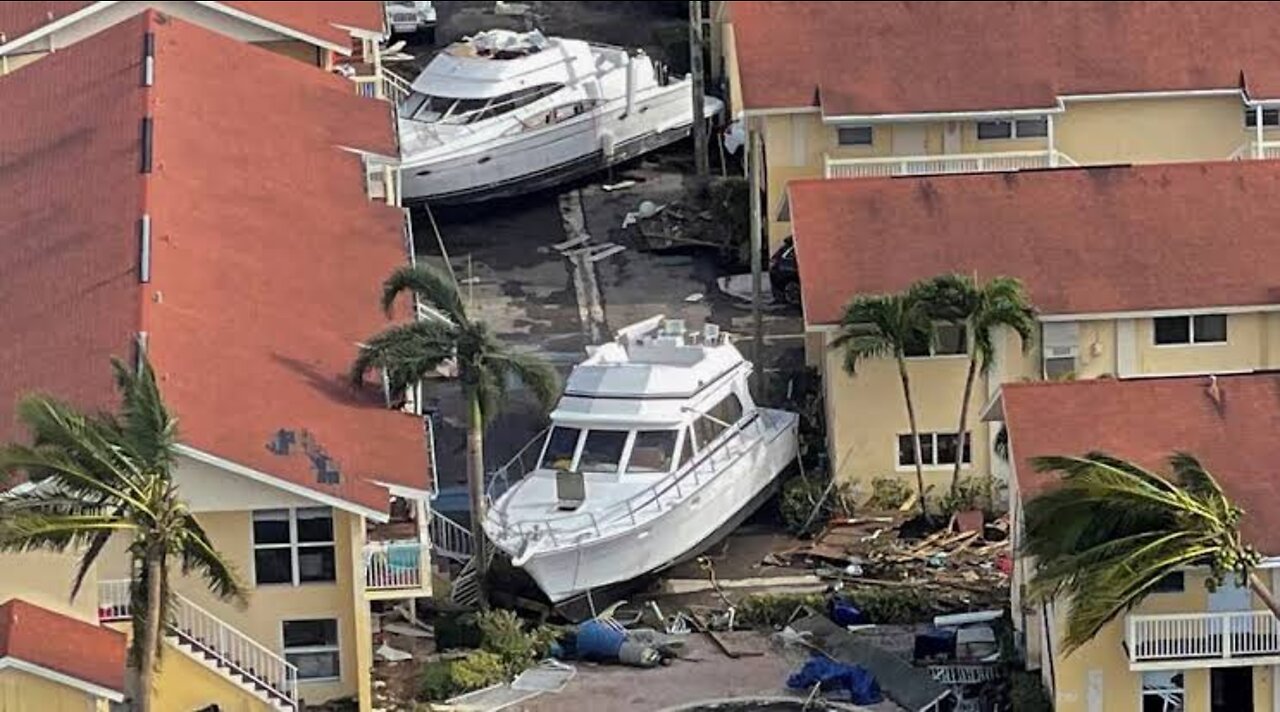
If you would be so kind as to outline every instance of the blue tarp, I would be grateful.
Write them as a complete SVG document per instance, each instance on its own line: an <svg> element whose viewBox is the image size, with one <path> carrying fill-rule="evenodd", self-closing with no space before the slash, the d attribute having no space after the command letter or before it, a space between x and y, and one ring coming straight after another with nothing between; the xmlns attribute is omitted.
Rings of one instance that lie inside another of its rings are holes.
<svg viewBox="0 0 1280 712"><path fill-rule="evenodd" d="M879 686L874 676L866 669L858 665L849 665L815 653L802 668L788 677L787 684L789 688L806 691L819 684L824 692L839 690L846 690L854 704L861 705L875 704L883 700Z"/></svg>

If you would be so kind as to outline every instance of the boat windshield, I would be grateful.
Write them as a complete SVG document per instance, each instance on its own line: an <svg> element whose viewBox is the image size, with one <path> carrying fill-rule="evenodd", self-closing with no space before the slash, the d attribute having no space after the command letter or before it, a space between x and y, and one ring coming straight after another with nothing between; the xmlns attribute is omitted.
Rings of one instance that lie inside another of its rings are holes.
<svg viewBox="0 0 1280 712"><path fill-rule="evenodd" d="M576 451L581 430L577 428L558 426L554 426L550 432L545 450L540 464L540 468L549 469L566 470L571 469Z"/></svg>
<svg viewBox="0 0 1280 712"><path fill-rule="evenodd" d="M579 460L577 469L583 472L592 472L615 473L619 472L623 454L630 431L624 430L590 429L587 434Z"/></svg>
<svg viewBox="0 0 1280 712"><path fill-rule="evenodd" d="M409 119L424 122L456 125L469 124L498 116L534 102L563 88L563 84L545 84L526 88L500 96L489 98L461 98L413 93L401 104L400 115Z"/></svg>
<svg viewBox="0 0 1280 712"><path fill-rule="evenodd" d="M635 438L626 468L627 472L646 473L664 473L670 471L674 454L677 432L673 430L642 430L636 432Z"/></svg>

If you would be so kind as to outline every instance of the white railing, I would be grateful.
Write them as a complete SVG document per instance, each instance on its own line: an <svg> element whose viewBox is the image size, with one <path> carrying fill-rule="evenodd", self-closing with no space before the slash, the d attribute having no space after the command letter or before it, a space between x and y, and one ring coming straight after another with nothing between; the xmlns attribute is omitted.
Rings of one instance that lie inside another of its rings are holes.
<svg viewBox="0 0 1280 712"><path fill-rule="evenodd" d="M382 95L379 78L374 75L359 75L350 77L351 80L355 86L357 95L368 98L381 98Z"/></svg>
<svg viewBox="0 0 1280 712"><path fill-rule="evenodd" d="M298 709L297 680L297 669L283 657L263 646L184 597L174 594L168 629L178 640L202 657L244 679L249 686L257 688L276 702ZM117 620L130 617L128 592L130 581L99 581L100 615L105 606L116 617L102 620Z"/></svg>
<svg viewBox="0 0 1280 712"><path fill-rule="evenodd" d="M855 158L837 158L825 157L824 177L829 178L853 178L964 173L1001 172L1075 165L1074 161L1059 152L1046 150L991 153Z"/></svg>
<svg viewBox="0 0 1280 712"><path fill-rule="evenodd" d="M383 201L390 205L399 205L399 172L396 167L384 161L376 160L370 157L365 157L366 192L370 199Z"/></svg>
<svg viewBox="0 0 1280 712"><path fill-rule="evenodd" d="M464 561L471 557L474 549L473 537L470 531L450 518L441 514L432 514L429 524L429 534L433 550L443 556L457 560Z"/></svg>
<svg viewBox="0 0 1280 712"><path fill-rule="evenodd" d="M411 92L410 83L393 72L384 69L382 73L383 81L383 88L384 96L390 101L397 106L405 100Z"/></svg>
<svg viewBox="0 0 1280 712"><path fill-rule="evenodd" d="M1280 656L1280 622L1270 611L1244 611L1239 612L1156 615L1129 615L1126 620L1126 643L1131 663L1179 660L1210 660L1265 656Z"/></svg>
<svg viewBox="0 0 1280 712"><path fill-rule="evenodd" d="M363 546L363 557L365 569L365 585L367 590L408 589L422 588L423 583L423 563L428 559L427 545L414 539L404 541L370 542Z"/></svg>
<svg viewBox="0 0 1280 712"><path fill-rule="evenodd" d="M512 539L523 542L525 556L544 549L577 544L606 536L617 531L635 527L658 516L683 501L756 447L768 447L768 442L787 432L786 424L772 420L787 417L761 409L757 416L740 422L724 432L721 440L687 466L677 470L633 495L597 513L576 512L559 516L551 516L536 522L510 522L501 507L491 507L488 534L497 541Z"/></svg>

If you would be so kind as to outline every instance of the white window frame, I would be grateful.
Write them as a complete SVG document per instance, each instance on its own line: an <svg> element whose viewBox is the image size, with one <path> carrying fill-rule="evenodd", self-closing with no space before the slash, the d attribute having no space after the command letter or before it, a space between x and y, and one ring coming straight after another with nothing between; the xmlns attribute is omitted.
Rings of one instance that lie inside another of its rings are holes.
<svg viewBox="0 0 1280 712"><path fill-rule="evenodd" d="M1009 140L1046 139L1048 135L1047 123L1049 120L1047 115L1045 116L1011 117L1007 119L992 118L975 122L975 138L980 141L998 141ZM986 123L1006 123L1010 125L1009 136L985 138L981 136L978 126ZM1032 136L1023 136L1018 133L1018 122L1034 121L1043 119L1046 123L1046 133Z"/></svg>
<svg viewBox="0 0 1280 712"><path fill-rule="evenodd" d="M273 508L254 510L250 513L251 543L250 569L254 587L290 585L295 586L318 584L323 585L337 584L337 566L336 525L331 507L317 506L319 507L301 507ZM301 582L300 577L299 550L305 548L318 548L329 547L333 549L335 561L335 574L332 580ZM256 552L260 549L286 549L290 550L291 582L279 582L259 583L257 578L256 563ZM333 536L328 542L300 542L298 534L298 510L328 510ZM257 544L254 526L258 513L285 511L289 527L289 543Z"/></svg>
<svg viewBox="0 0 1280 712"><path fill-rule="evenodd" d="M282 619L280 624L281 656L286 659L289 654L335 653L337 657L337 665L338 675L326 677L302 677L300 673L297 679L299 684L336 682L341 680L342 660L342 650L341 646L342 634L341 627L342 619L335 614L331 617L319 618L300 618ZM312 621L324 621L332 620L335 624L335 641L334 645L314 646L285 647L285 624L290 623Z"/></svg>
<svg viewBox="0 0 1280 712"><path fill-rule="evenodd" d="M968 349L969 337L967 324L957 324L958 327L964 330L963 339L963 343L964 349L958 353L938 353L936 338L931 339L929 345L929 355L904 355L904 359L909 361L914 360L945 359L968 359ZM935 329L939 326L950 325L951 324L935 324Z"/></svg>
<svg viewBox="0 0 1280 712"><path fill-rule="evenodd" d="M951 435L951 432L941 431L921 431L919 435L921 442L921 448L923 452L926 439L930 439L932 443L932 463L922 463L922 470L949 470L954 468L954 463L938 463L938 443L937 439L939 435ZM901 461L898 442L901 437L910 438L911 432L896 432L893 441L893 460L895 464L895 470L899 472L911 472L915 470L915 465L911 464L903 465ZM968 462L961 461L961 470L973 469L973 433L970 429L966 433L969 444L969 453L970 457ZM958 445L960 458L964 457L964 444L962 440Z"/></svg>
<svg viewBox="0 0 1280 712"><path fill-rule="evenodd" d="M1223 313L1207 313L1201 314L1171 315L1151 318L1151 343L1155 348L1219 347L1224 346L1230 343L1230 315ZM1188 320L1188 342L1158 343L1157 338L1156 322L1160 319L1171 319L1174 318L1182 318ZM1207 341L1200 341L1196 340L1195 325L1196 317L1219 316L1223 318L1226 336L1223 340Z"/></svg>
<svg viewBox="0 0 1280 712"><path fill-rule="evenodd" d="M850 125L846 126L836 126L836 143L838 147L865 147L874 146L875 138L875 128L871 125ZM849 143L845 143L840 140L840 132L843 130L856 130L859 129L866 129L870 131L870 140L866 142Z"/></svg>
<svg viewBox="0 0 1280 712"><path fill-rule="evenodd" d="M1280 107L1262 107L1263 129L1274 128L1280 127ZM1256 111L1257 107L1250 106L1246 106L1244 110L1244 126L1248 129L1255 129L1257 116ZM1269 113L1275 121L1266 121Z"/></svg>
<svg viewBox="0 0 1280 712"><path fill-rule="evenodd" d="M1183 711L1187 710L1186 703L1186 670L1152 670L1140 673L1138 689L1138 711L1144 710L1146 697L1150 696L1155 697L1162 696L1154 690L1149 692L1145 687L1144 682L1146 675L1151 674L1168 674L1172 677L1178 675L1182 675L1181 688L1176 688L1181 695Z"/></svg>

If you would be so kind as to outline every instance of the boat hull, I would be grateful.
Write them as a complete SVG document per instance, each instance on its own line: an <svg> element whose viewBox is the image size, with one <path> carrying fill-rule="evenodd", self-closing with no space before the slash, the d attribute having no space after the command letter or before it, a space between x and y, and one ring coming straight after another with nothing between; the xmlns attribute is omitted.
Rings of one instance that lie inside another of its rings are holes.
<svg viewBox="0 0 1280 712"><path fill-rule="evenodd" d="M560 548L533 554L519 564L534 580L552 602L557 604L592 590L612 586L655 573L698 554L728 534L766 500L776 486L778 476L797 456L797 415L780 411L770 411L771 417L778 419L779 427L772 428L737 460L709 482L687 501L638 526L607 537L587 541L574 548Z"/></svg>

